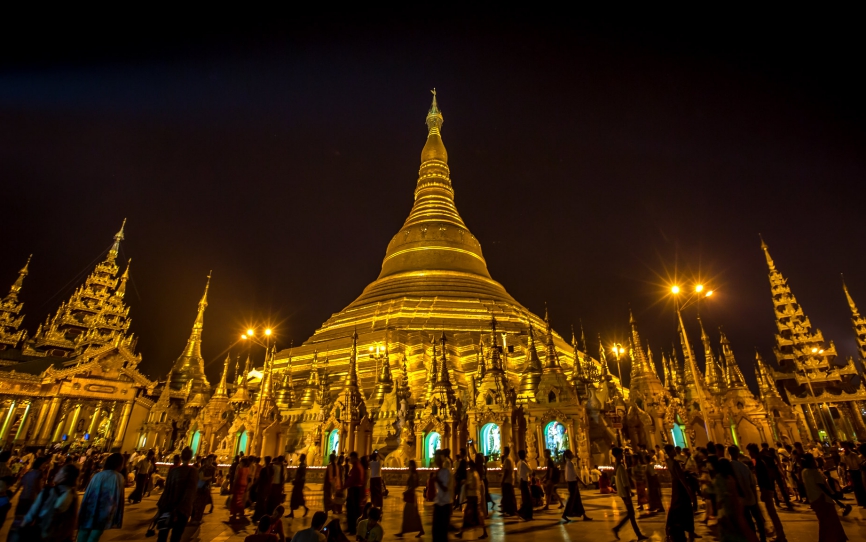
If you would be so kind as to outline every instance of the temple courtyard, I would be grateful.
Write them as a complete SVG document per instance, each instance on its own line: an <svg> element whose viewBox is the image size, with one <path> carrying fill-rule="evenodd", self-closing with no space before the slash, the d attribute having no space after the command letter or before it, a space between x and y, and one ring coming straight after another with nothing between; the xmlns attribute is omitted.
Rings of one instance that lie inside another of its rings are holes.
<svg viewBox="0 0 866 542"><path fill-rule="evenodd" d="M542 536L549 540L591 540L595 541L614 540L610 529L624 516L621 501L614 496L599 494L597 490L592 489L581 492L589 515L594 519L590 522L576 521L563 525L558 511L536 511L534 520L526 522L510 518L502 519L497 512L488 521L490 540L526 540L525 535ZM213 514L206 514L201 525L187 527L183 542L227 542L241 541L255 530L252 524L227 523L228 511L225 507L226 498L214 491L215 508ZM124 529L105 531L101 541L144 540L147 528L156 511L156 503L159 497L157 490L139 504L129 505L125 508ZM789 542L815 542L818 537L817 520L809 507L799 504L795 512L779 511L785 527ZM399 531L403 504L397 490L384 501L384 518L385 540L398 540L394 535ZM311 512L306 518L284 519L284 528L288 539L292 533L309 526L313 511L321 509L322 501L321 485L309 484L306 498ZM851 541L866 540L866 511L855 506L853 512L841 521ZM664 541L664 514L639 518L640 529L654 541ZM422 540L431 540L432 504L420 504L426 533ZM713 540L712 532L697 521L699 535L705 540ZM622 540L635 540L631 527L627 525L620 533ZM465 532L462 540L472 540L481 535L481 530ZM0 531L0 540L5 540L11 521L9 517ZM498 503L499 495L497 489L492 498ZM415 534L408 534L404 539L413 540ZM846 502L853 504L853 497L849 497ZM665 491L665 505L669 496ZM343 526L345 530L345 518L343 514Z"/></svg>

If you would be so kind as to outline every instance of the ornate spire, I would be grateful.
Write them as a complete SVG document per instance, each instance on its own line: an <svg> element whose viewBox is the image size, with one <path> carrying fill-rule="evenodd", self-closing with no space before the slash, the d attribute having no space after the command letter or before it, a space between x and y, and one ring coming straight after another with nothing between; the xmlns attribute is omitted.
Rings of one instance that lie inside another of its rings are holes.
<svg viewBox="0 0 866 542"><path fill-rule="evenodd" d="M392 240L388 247L379 278L406 272L435 270L468 273L490 279L480 245L468 229L456 208L448 163L448 155L441 137L441 130L444 119L434 93L433 102L426 118L428 137L421 154L421 163L415 193L414 205L403 227Z"/></svg>
<svg viewBox="0 0 866 542"><path fill-rule="evenodd" d="M598 336L599 346L599 359L601 363L602 367L602 378L606 380L610 375L608 364L606 358L606 353L604 349L602 339L599 332Z"/></svg>
<svg viewBox="0 0 866 542"><path fill-rule="evenodd" d="M193 382L194 391L198 392L205 388L209 388L204 369L204 362L201 352L201 348L203 328L203 315L208 305L207 298L211 276L209 273L203 295L198 304L198 309L187 344L181 355L175 362L173 366L173 378L171 382L172 388L176 390L184 389L188 382Z"/></svg>
<svg viewBox="0 0 866 542"><path fill-rule="evenodd" d="M119 252L120 244L125 238L124 233L126 218L124 218L120 230L114 235L114 242L108 253L107 261L114 262Z"/></svg>
<svg viewBox="0 0 866 542"><path fill-rule="evenodd" d="M129 258L127 266L120 278L118 287L116 291L116 295L122 299L125 295L126 287L129 277L129 273L131 265L131 258Z"/></svg>
<svg viewBox="0 0 866 542"><path fill-rule="evenodd" d="M704 349L705 357L705 381L707 389L712 393L717 394L723 392L725 387L723 374L717 362L716 357L713 351L710 339L703 327L700 317L697 318L701 329L701 337Z"/></svg>
<svg viewBox="0 0 866 542"><path fill-rule="evenodd" d="M388 343L386 339L385 348L385 353L381 370L379 374L374 394L374 402L377 404L381 404L385 397L393 391L394 383L389 360L390 359Z"/></svg>
<svg viewBox="0 0 866 542"><path fill-rule="evenodd" d="M124 238L124 230L122 226L120 231L114 236L114 243L105 260L97 264L84 283L75 290L68 301L61 304L57 312L40 329L32 344L25 349L39 354L61 357L73 357L79 355L89 347L99 347L107 345L117 345L132 350L135 345L135 338L128 333L130 324L129 311L123 300L123 290L118 291L118 285L125 289L125 280L116 279L119 270L116 261L120 243Z"/></svg>
<svg viewBox="0 0 866 542"><path fill-rule="evenodd" d="M776 388L773 378L759 352L756 349L756 356L755 367L756 377L759 389L759 394L762 400L766 402L771 397L780 397L778 390Z"/></svg>
<svg viewBox="0 0 866 542"><path fill-rule="evenodd" d="M293 408L296 398L293 379L292 351L293 345L291 346L286 368L281 388L280 398L280 402L289 408Z"/></svg>
<svg viewBox="0 0 866 542"><path fill-rule="evenodd" d="M658 376L657 369L645 353L637 327L636 321L630 308L629 312L630 314L631 340L634 354L634 362L632 368L633 374L636 380L630 381L629 385L633 386L633 382L643 387L646 393L654 393L664 388Z"/></svg>
<svg viewBox="0 0 866 542"><path fill-rule="evenodd" d="M438 382L451 388L450 374L447 365L447 360L446 337L445 332L443 331L440 338L440 342L442 351L441 356L441 368L438 377Z"/></svg>
<svg viewBox="0 0 866 542"><path fill-rule="evenodd" d="M843 278L843 289L847 299L852 315L852 323L856 337L861 364L866 365L866 319L860 314L856 305L848 290Z"/></svg>
<svg viewBox="0 0 866 542"><path fill-rule="evenodd" d="M724 332L720 329L720 333L721 337L720 342L722 350L722 356L725 361L726 371L726 382L728 389L746 389L746 385L745 380L733 353L729 342Z"/></svg>
<svg viewBox="0 0 866 542"><path fill-rule="evenodd" d="M229 353L226 358L224 362L224 368L218 385L213 397L227 398L228 396L227 376L231 358Z"/></svg>
<svg viewBox="0 0 866 542"><path fill-rule="evenodd" d="M318 351L315 349L311 363L311 368L300 404L301 408L309 408L315 403L320 384L320 376L318 366Z"/></svg>
<svg viewBox="0 0 866 542"><path fill-rule="evenodd" d="M535 398L543 371L539 357L536 349L534 329L530 321L528 344L525 363L519 381L519 385L518 394L523 401L535 401Z"/></svg>
<svg viewBox="0 0 866 542"><path fill-rule="evenodd" d="M8 295L0 301L0 350L8 348L16 348L23 342L26 337L26 330L19 330L20 326L23 321L24 315L20 314L23 307L23 303L19 303L18 296L23 286L23 281L29 272L29 264L33 255L29 256L24 267L20 270L17 278L11 287Z"/></svg>
<svg viewBox="0 0 866 542"><path fill-rule="evenodd" d="M553 333L548 314L547 307L545 307L546 339L546 355L544 367L544 372L562 372L558 356L554 342Z"/></svg>
<svg viewBox="0 0 866 542"><path fill-rule="evenodd" d="M574 362L571 376L570 378L573 383L582 383L584 378L583 365L580 358L580 354L573 326L572 327L572 342Z"/></svg>
<svg viewBox="0 0 866 542"><path fill-rule="evenodd" d="M811 323L793 294L786 280L776 268L765 243L761 238L761 246L766 256L777 328L775 354L782 373L817 371L825 371L832 368L836 352L831 340L828 345L819 329L812 330Z"/></svg>
<svg viewBox="0 0 866 542"><path fill-rule="evenodd" d="M358 384L357 365L357 345L358 335L356 330L354 330L352 336L352 343L347 374L345 381L345 386L357 388Z"/></svg>

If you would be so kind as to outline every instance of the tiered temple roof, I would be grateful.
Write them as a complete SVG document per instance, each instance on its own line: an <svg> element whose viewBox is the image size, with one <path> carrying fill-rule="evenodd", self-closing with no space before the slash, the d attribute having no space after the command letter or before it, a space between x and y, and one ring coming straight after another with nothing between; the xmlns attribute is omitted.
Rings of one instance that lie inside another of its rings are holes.
<svg viewBox="0 0 866 542"><path fill-rule="evenodd" d="M24 278L29 274L29 265L32 255L27 260L23 268L19 272L17 278L11 287L9 292L0 302L0 350L18 348L26 338L27 331L19 328L25 316L21 313L24 303L19 301L18 296L23 286Z"/></svg>

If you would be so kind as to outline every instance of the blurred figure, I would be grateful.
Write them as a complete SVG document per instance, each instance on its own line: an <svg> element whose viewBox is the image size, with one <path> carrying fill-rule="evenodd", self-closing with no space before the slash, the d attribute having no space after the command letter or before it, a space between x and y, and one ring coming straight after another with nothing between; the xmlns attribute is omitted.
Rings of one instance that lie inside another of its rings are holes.
<svg viewBox="0 0 866 542"><path fill-rule="evenodd" d="M166 542L171 534L171 542L180 542L181 538L192 513L197 490L198 476L198 470L194 467L189 465L193 455L192 450L188 446L181 451L181 465L174 468L168 475L166 479L166 486L157 503L157 507L162 521L158 536L158 542Z"/></svg>
<svg viewBox="0 0 866 542"><path fill-rule="evenodd" d="M578 479L576 470L573 462L574 454L569 450L565 450L564 454L565 460L565 478L568 485L569 496L562 514L562 519L567 522L571 521L570 517L578 516L582 517L584 521L590 521L593 519L586 515L581 496L578 487Z"/></svg>
<svg viewBox="0 0 866 542"><path fill-rule="evenodd" d="M97 542L105 530L122 528L124 505L124 489L125 485L121 471L123 467L123 455L116 453L108 457L102 470L92 477L87 487L81 503L78 520L78 542Z"/></svg>
<svg viewBox="0 0 866 542"><path fill-rule="evenodd" d="M232 492L229 521L245 519L245 502L249 480L249 459L245 457L240 462L238 466L235 470L235 476L231 486Z"/></svg>
<svg viewBox="0 0 866 542"><path fill-rule="evenodd" d="M41 491L23 520L22 527L33 526L41 538L41 542L69 542L73 540L76 524L78 498L76 488L79 470L74 464L65 465L59 469L53 479L54 485L45 491Z"/></svg>
<svg viewBox="0 0 866 542"><path fill-rule="evenodd" d="M294 511L302 506L305 510L303 517L306 517L309 511L306 502L304 494L304 487L306 479L306 454L300 454L299 461L295 472L295 476L292 483L293 487L290 502L290 512L287 517L294 518Z"/></svg>
<svg viewBox="0 0 866 542"><path fill-rule="evenodd" d="M802 468L802 478L806 496L810 505L818 518L819 526L818 540L822 542L836 541L841 542L848 540L835 508L830 490L823 475L820 471L812 454L805 453L801 456Z"/></svg>
<svg viewBox="0 0 866 542"><path fill-rule="evenodd" d="M514 488L514 467L513 462L510 457L510 447L506 446L502 452L502 470L501 493L500 509L503 516L509 517L517 514L518 510Z"/></svg>
<svg viewBox="0 0 866 542"><path fill-rule="evenodd" d="M619 540L619 531L626 523L630 521L638 540L645 540L649 538L642 534L637 523L636 519L628 473L624 463L624 458L623 449L615 446L612 450L612 454L615 460L615 479L617 494L623 501L627 515L612 529L615 538Z"/></svg>
<svg viewBox="0 0 866 542"><path fill-rule="evenodd" d="M395 535L399 537L406 533L417 532L416 538L419 538L425 534L423 528L417 504L416 490L419 485L419 478L416 464L414 460L410 460L408 465L409 473L407 480L406 488L403 494L403 499L404 505L400 532Z"/></svg>

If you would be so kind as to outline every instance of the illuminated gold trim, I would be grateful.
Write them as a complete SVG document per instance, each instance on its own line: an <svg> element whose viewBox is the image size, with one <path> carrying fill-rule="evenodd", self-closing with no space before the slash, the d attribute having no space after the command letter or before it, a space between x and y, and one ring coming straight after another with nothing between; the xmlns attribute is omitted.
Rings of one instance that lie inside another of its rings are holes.
<svg viewBox="0 0 866 542"><path fill-rule="evenodd" d="M478 259L486 265L486 262L483 257L468 250L451 247L439 246L424 246L422 247L415 247L401 250L391 254L383 260L383 264L394 257L410 252L428 250L443 250L459 252L469 255Z"/></svg>

